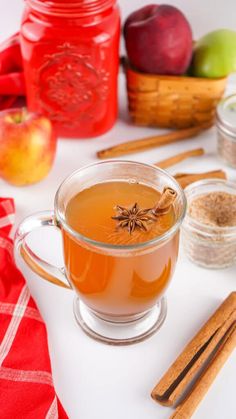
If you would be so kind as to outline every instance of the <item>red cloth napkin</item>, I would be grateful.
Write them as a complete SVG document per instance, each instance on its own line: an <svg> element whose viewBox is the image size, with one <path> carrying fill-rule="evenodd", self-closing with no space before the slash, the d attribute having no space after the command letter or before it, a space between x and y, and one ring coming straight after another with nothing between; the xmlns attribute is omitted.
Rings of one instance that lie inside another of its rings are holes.
<svg viewBox="0 0 236 419"><path fill-rule="evenodd" d="M25 96L25 86L21 53L19 39L19 34L15 34L0 45L0 110L8 108L14 105L19 96Z"/></svg>
<svg viewBox="0 0 236 419"><path fill-rule="evenodd" d="M14 204L13 199L0 199L0 419L57 419L65 419L67 416L56 395L53 385L47 342L46 328L34 301L30 295L29 290L22 275L15 265L13 254L13 243L9 236L14 218Z"/></svg>

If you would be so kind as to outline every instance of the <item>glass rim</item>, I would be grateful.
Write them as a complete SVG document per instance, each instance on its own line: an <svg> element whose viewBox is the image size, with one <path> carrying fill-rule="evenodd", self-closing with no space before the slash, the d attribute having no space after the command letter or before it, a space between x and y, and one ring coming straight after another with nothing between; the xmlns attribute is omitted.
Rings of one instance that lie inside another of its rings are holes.
<svg viewBox="0 0 236 419"><path fill-rule="evenodd" d="M217 117L216 116L217 128L220 132L220 133L225 134L229 137L231 138L224 138L225 140L230 141L234 143L236 142L236 132L230 131L230 130L227 126L223 125Z"/></svg>
<svg viewBox="0 0 236 419"><path fill-rule="evenodd" d="M227 134L232 136L235 137L236 135L236 125L227 120L226 117L224 120L223 109L224 111L224 106L228 104L226 103L230 103L231 100L234 99L234 103L236 103L236 95L235 93L225 97L218 103L216 113L216 117L218 125L219 128Z"/></svg>
<svg viewBox="0 0 236 419"><path fill-rule="evenodd" d="M174 178L164 170L154 165L128 160L110 159L108 160L89 164L78 169L69 175L60 185L55 195L54 206L56 219L63 228L74 238L96 248L107 250L135 250L144 249L158 244L171 238L179 228L186 214L187 202L185 194L182 188ZM69 226L65 219L65 213L61 216L59 209L60 194L68 182L79 173L80 173L87 169L108 164L125 164L133 164L137 166L152 168L160 174L164 175L175 184L177 195L181 197L183 202L181 213L171 228L156 238L143 242L130 245L120 245L107 243L95 240L87 237L74 230L73 228Z"/></svg>
<svg viewBox="0 0 236 419"><path fill-rule="evenodd" d="M236 236L236 226L214 226L208 225L198 221L193 218L186 212L185 220L184 223L183 228L189 228L193 231L199 233L204 236L216 236L223 235L226 237L231 237ZM188 195L194 188L198 188L198 196L202 194L202 195L207 193L200 191L201 186L214 185L227 186L235 191L235 197L236 195L236 183L233 182L226 179L219 179L213 178L211 179L206 179L195 182L189 185L185 188L185 192L187 200L187 206L188 204Z"/></svg>

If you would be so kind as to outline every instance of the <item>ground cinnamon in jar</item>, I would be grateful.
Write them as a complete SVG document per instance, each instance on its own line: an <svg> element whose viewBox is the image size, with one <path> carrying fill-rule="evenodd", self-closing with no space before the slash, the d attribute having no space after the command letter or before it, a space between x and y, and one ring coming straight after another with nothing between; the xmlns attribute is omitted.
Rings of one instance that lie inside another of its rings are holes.
<svg viewBox="0 0 236 419"><path fill-rule="evenodd" d="M190 185L186 190L188 204L187 215L183 227L183 245L188 258L199 265L212 268L221 268L229 266L236 263L236 185L230 182L222 180L206 180Z"/></svg>
<svg viewBox="0 0 236 419"><path fill-rule="evenodd" d="M228 193L219 191L220 192L212 192L208 194L201 195L197 198L192 201L189 208L189 213L191 217L197 221L207 225L218 227L225 227L236 226L236 196Z"/></svg>

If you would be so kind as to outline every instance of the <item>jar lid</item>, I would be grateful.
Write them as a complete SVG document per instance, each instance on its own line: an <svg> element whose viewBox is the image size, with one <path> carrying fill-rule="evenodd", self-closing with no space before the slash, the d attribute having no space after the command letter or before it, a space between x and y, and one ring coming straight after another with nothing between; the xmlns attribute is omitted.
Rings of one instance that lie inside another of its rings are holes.
<svg viewBox="0 0 236 419"><path fill-rule="evenodd" d="M47 15L67 17L84 17L92 15L103 12L111 7L115 4L117 0L25 0L30 8L36 11Z"/></svg>
<svg viewBox="0 0 236 419"><path fill-rule="evenodd" d="M225 129L236 135L236 94L227 97L220 102L217 107L217 111L216 113L218 124L219 124L221 128Z"/></svg>

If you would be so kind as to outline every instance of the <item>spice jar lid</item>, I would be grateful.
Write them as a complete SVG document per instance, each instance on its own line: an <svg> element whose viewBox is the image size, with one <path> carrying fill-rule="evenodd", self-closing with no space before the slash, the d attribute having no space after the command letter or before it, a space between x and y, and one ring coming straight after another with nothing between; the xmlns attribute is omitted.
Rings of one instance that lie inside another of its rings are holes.
<svg viewBox="0 0 236 419"><path fill-rule="evenodd" d="M231 134L236 135L236 94L232 94L234 95L229 96L224 99L218 104L216 113L218 125L224 130L228 130Z"/></svg>

